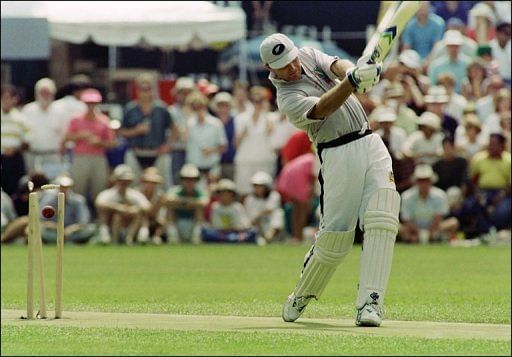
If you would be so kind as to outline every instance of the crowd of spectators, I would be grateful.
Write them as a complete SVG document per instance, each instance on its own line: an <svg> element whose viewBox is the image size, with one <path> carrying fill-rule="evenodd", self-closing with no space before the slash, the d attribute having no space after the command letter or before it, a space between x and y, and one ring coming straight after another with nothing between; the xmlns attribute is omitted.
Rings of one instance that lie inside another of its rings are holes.
<svg viewBox="0 0 512 357"><path fill-rule="evenodd" d="M77 74L68 83L69 94L55 101L57 89L50 77L35 82L35 101L20 104L17 88L11 85L1 86L2 242L10 242L25 236L28 222L28 181L33 181L36 190L47 182L57 182L66 194L66 241L81 243L95 241L102 243L154 243L249 242L263 244L275 241L301 242L307 240L303 233L318 225L318 182L319 162L307 134L295 128L276 108L270 88L237 81L229 92L205 81L180 76L172 90L174 102L170 107L157 97L154 78L142 75L135 81L136 99L125 105L123 119L119 124L97 109L104 98L87 76ZM495 1L469 2L425 2L404 30L397 58L386 63L380 82L370 93L358 96L368 116L371 129L381 136L393 159L394 179L402 198L398 241L409 243L481 238L496 230L510 233L511 143L510 127L511 41L510 7ZM43 238L47 242L55 241L55 222L54 218L44 220ZM41 192L41 204L56 205L56 192Z"/></svg>

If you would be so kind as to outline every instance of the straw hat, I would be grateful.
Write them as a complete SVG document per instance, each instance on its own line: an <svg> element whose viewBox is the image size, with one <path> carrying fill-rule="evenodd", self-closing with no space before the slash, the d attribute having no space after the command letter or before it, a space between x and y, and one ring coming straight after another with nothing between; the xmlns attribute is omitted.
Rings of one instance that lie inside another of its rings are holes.
<svg viewBox="0 0 512 357"><path fill-rule="evenodd" d="M401 97L404 95L404 89L402 84L398 82L390 82L386 87L384 93L385 98L387 99Z"/></svg>
<svg viewBox="0 0 512 357"><path fill-rule="evenodd" d="M115 180L132 181L133 181L134 177L134 175L132 170L129 165L123 164L117 165L113 172L113 177Z"/></svg>
<svg viewBox="0 0 512 357"><path fill-rule="evenodd" d="M415 167L415 169L412 178L415 182L416 181L420 179L430 179L431 182L434 183L437 181L437 176L434 172L431 166L426 164L420 164Z"/></svg>
<svg viewBox="0 0 512 357"><path fill-rule="evenodd" d="M447 103L449 100L445 87L441 86L431 86L428 91L426 96L424 98L425 103Z"/></svg>
<svg viewBox="0 0 512 357"><path fill-rule="evenodd" d="M385 122L394 122L397 118L396 112L392 108L382 105L375 108L370 115L370 120L373 121L380 122L378 123Z"/></svg>
<svg viewBox="0 0 512 357"><path fill-rule="evenodd" d="M159 184L163 182L163 178L156 167L147 167L143 172L141 177L141 181L144 182L154 183Z"/></svg>
<svg viewBox="0 0 512 357"><path fill-rule="evenodd" d="M439 116L436 114L428 111L421 114L418 120L418 125L422 125L430 127L434 129L439 130L441 127L441 120Z"/></svg>
<svg viewBox="0 0 512 357"><path fill-rule="evenodd" d="M216 191L218 192L225 191L229 191L235 193L236 193L236 186L234 182L232 180L228 179L220 179L216 186Z"/></svg>
<svg viewBox="0 0 512 357"><path fill-rule="evenodd" d="M195 165L189 163L184 165L183 166L180 171L180 177L183 178L188 178L199 179L200 175L200 173L198 169Z"/></svg>

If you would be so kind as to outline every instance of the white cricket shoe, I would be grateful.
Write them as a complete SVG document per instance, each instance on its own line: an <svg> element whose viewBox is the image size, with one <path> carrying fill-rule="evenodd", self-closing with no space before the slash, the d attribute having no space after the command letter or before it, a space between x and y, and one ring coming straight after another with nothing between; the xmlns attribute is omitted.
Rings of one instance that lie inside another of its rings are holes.
<svg viewBox="0 0 512 357"><path fill-rule="evenodd" d="M366 303L362 308L357 310L356 321L356 326L378 327L382 324L382 309L378 302L379 295L376 293L372 293Z"/></svg>
<svg viewBox="0 0 512 357"><path fill-rule="evenodd" d="M149 235L149 231L148 227L144 226L143 226L141 227L140 228L137 237L137 242L144 244L148 243L150 240Z"/></svg>
<svg viewBox="0 0 512 357"><path fill-rule="evenodd" d="M103 244L110 244L111 242L111 238L108 227L104 225L102 225L100 226L99 235L99 241Z"/></svg>
<svg viewBox="0 0 512 357"><path fill-rule="evenodd" d="M283 306L282 313L282 317L285 322L293 322L301 316L310 300L314 297L313 296L297 297L292 293L288 297Z"/></svg>

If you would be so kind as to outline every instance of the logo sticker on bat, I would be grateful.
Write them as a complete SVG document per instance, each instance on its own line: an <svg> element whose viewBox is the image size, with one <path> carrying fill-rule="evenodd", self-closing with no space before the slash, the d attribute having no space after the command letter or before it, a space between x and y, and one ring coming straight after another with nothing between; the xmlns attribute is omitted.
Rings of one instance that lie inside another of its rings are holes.
<svg viewBox="0 0 512 357"><path fill-rule="evenodd" d="M397 33L397 25L386 28L381 34L379 42L384 41L382 40L387 40L387 43L379 43L375 48L371 56L371 60L374 64L375 63L377 59L381 57L380 55L381 51L381 46L384 45L386 46L386 51L391 45L391 44L395 38Z"/></svg>

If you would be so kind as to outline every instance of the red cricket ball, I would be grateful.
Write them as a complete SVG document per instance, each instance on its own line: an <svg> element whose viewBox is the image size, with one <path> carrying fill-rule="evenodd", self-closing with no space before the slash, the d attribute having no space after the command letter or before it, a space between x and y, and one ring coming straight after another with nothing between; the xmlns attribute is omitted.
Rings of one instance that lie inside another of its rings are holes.
<svg viewBox="0 0 512 357"><path fill-rule="evenodd" d="M48 205L43 207L41 212L44 217L47 218L51 218L53 217L55 213L55 209L51 206Z"/></svg>

